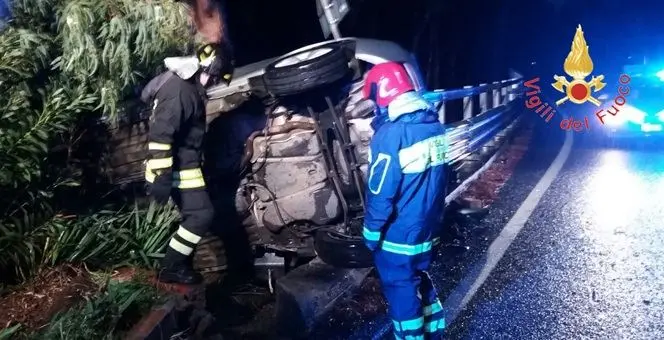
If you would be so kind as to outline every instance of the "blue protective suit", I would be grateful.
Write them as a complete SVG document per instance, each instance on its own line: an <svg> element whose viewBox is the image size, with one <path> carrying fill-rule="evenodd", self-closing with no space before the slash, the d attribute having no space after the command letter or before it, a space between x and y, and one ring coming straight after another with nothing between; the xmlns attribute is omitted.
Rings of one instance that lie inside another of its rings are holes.
<svg viewBox="0 0 664 340"><path fill-rule="evenodd" d="M367 246L374 251L375 262L389 306L394 325L394 332L397 339L430 339L440 337L445 325L442 307L427 271L432 260L433 253L434 231L441 224L444 205L446 184L444 171L446 144L443 125L439 123L437 113L433 110L432 105L415 92L410 92L397 97L388 108L388 119L379 116L374 122L377 129L371 141L366 213L363 234Z"/></svg>

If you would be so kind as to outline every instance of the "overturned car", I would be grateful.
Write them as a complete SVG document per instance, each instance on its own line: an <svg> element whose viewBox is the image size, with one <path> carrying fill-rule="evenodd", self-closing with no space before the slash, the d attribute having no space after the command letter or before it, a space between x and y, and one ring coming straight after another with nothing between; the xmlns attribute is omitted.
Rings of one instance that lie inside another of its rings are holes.
<svg viewBox="0 0 664 340"><path fill-rule="evenodd" d="M206 153L206 168L212 188L227 186L230 177L238 173L234 205L254 245L270 252L293 254L306 258L317 255L324 261L337 266L352 267L370 265L370 255L361 240L365 180L367 171L369 142L373 133L370 123L374 115L373 103L361 100L364 72L374 64L389 61L402 62L419 90L424 88L413 57L397 45L389 42L365 39L344 39L309 46L257 66L237 69L237 77L230 86L209 90L208 114L212 115L209 132L211 142ZM222 125L228 133L216 133L214 127ZM250 111L259 109L265 113L258 118Z"/></svg>
<svg viewBox="0 0 664 340"><path fill-rule="evenodd" d="M361 236L364 202L364 186L368 165L368 150L373 131L370 124L374 116L374 103L362 99L363 74L373 65L388 61L396 61L404 65L419 92L425 89L414 56L392 42L367 39L348 38L310 45L280 57L237 68L232 82L209 90L207 108L208 126L204 170L209 190L219 216L210 236L200 243L196 251L195 264L201 272L222 270L226 265L225 252L231 248L245 248L250 251L229 255L229 260L236 256L259 258L269 253L291 260L319 257L330 265L345 267L365 267L371 265L371 255L363 244ZM116 182L131 182L142 178L141 156L115 169ZM140 152L145 152L144 128L131 127L130 138L125 132L114 152L127 155L125 144L140 145Z"/></svg>

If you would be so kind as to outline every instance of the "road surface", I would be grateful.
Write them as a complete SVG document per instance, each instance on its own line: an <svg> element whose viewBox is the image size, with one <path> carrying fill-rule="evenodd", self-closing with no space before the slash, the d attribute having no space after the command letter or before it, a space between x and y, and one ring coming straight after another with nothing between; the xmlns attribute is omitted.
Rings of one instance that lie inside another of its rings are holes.
<svg viewBox="0 0 664 340"><path fill-rule="evenodd" d="M497 265L449 329L449 339L655 339L664 335L664 249L664 153L654 148L618 149L597 148L577 133L566 161ZM524 165L515 176L511 195L515 194L516 187L532 186L532 184L517 184L519 177L542 172L541 165L554 166L534 156L524 160ZM514 197L511 204L533 204ZM545 158L551 159L550 147L540 154ZM537 149L547 141L540 140L530 150Z"/></svg>

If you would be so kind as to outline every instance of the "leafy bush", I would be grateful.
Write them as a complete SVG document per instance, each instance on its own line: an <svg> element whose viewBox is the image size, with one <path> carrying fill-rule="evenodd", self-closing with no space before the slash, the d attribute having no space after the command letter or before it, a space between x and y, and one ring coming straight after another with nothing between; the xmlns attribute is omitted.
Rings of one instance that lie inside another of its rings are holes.
<svg viewBox="0 0 664 340"><path fill-rule="evenodd" d="M19 280L38 270L38 266L63 261L90 261L95 264L113 261L149 264L163 242L173 215L166 211L161 223L156 217L137 218L138 210L102 211L88 217L71 218L62 215L63 202L73 201L70 189L63 194L62 188L80 185L80 170L72 159L72 152L78 148L79 122L85 117L115 117L121 109L120 103L135 96L137 88L156 72L165 56L184 53L191 40L184 8L170 0L143 1L138 0L14 0L12 10L14 17L0 34L0 143L0 216L0 276L7 280L6 273L14 268ZM138 220L151 224L153 229L138 225ZM147 210L157 214L156 208L150 206Z"/></svg>
<svg viewBox="0 0 664 340"><path fill-rule="evenodd" d="M153 1L131 0L62 0L58 21L58 36L62 46L62 53L55 61L54 65L66 75L77 82L88 86L90 91L97 96L99 107L107 114L112 115L116 113L119 102L134 94L134 86L142 81L160 65L164 56L182 53L191 41L184 8L170 0Z"/></svg>
<svg viewBox="0 0 664 340"><path fill-rule="evenodd" d="M159 292L152 286L138 282L111 282L108 286L106 291L99 296L88 301L78 308L73 308L56 316L51 322L46 330L38 334L34 335L34 339L59 340L120 339L124 332L128 331L160 298Z"/></svg>
<svg viewBox="0 0 664 340"><path fill-rule="evenodd" d="M82 122L99 121L102 117L111 122L122 112L124 103L136 96L139 87L158 71L164 57L181 54L190 47L191 37L184 8L170 0L13 0L13 18L0 34L0 170L0 290L5 284L25 280L43 267L65 262L83 262L92 267L115 267L129 264L152 267L164 249L178 215L172 206L161 207L151 204L144 208L136 204L118 209L111 203L107 209L89 213L101 205L105 192L97 192L98 202L84 202L74 189L81 185L80 161L74 156L81 147ZM115 339L150 307L158 296L154 288L138 283L112 283L102 295L77 308L58 315L38 339ZM19 330L18 326L0 330L0 339L13 338ZM89 206L70 209L71 201Z"/></svg>

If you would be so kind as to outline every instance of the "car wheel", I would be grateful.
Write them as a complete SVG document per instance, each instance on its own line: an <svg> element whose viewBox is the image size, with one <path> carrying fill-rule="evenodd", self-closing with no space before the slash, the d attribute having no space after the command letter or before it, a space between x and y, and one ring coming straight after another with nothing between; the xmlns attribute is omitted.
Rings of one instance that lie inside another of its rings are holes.
<svg viewBox="0 0 664 340"><path fill-rule="evenodd" d="M372 252L366 247L361 237L345 235L329 229L324 229L317 232L315 238L315 250L320 259L324 262L335 267L346 268L366 268L374 266Z"/></svg>
<svg viewBox="0 0 664 340"><path fill-rule="evenodd" d="M274 61L266 67L263 77L264 83L268 92L275 96L286 96L298 94L333 83L349 75L351 71L349 63L353 55L348 43L335 42L299 52L288 54Z"/></svg>

